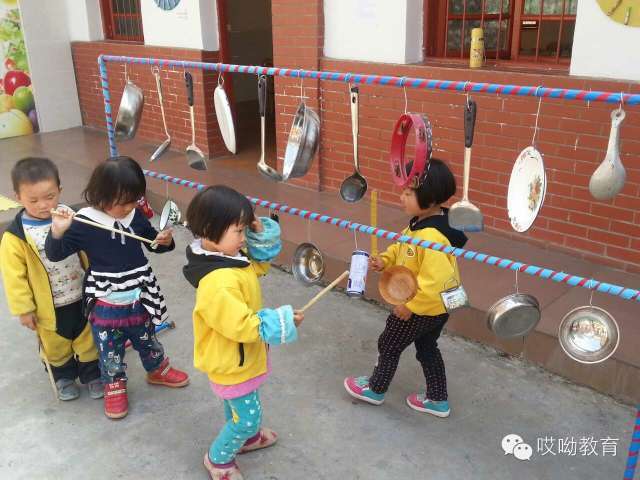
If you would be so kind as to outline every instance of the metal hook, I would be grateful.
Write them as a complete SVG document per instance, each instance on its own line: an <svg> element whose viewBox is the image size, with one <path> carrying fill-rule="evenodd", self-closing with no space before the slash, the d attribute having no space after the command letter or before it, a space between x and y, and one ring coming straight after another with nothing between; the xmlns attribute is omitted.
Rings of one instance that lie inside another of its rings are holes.
<svg viewBox="0 0 640 480"><path fill-rule="evenodd" d="M158 74L159 74L160 70L158 66L154 65L151 66L151 71L154 76Z"/></svg>
<svg viewBox="0 0 640 480"><path fill-rule="evenodd" d="M538 128L538 124L540 113L541 106L542 96L538 96L538 93L541 87L542 86L538 86L535 91L534 96L538 97L539 98L538 106L537 110L535 123L533 135L532 140L532 146L536 147L535 146L535 142L537 134Z"/></svg>
<svg viewBox="0 0 640 480"><path fill-rule="evenodd" d="M618 110L620 113L623 109L624 105L624 94L622 91L620 94L620 104Z"/></svg>

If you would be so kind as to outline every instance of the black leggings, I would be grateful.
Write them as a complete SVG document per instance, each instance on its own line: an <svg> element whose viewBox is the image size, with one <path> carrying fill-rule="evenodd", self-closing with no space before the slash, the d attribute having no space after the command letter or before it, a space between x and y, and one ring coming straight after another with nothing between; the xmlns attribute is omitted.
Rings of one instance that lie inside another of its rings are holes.
<svg viewBox="0 0 640 480"><path fill-rule="evenodd" d="M385 393L388 389L397 368L401 353L412 343L416 345L416 357L422 366L426 382L426 390L427 398L434 401L448 400L445 367L437 342L443 328L448 319L449 315L427 316L412 315L410 319L405 321L391 314L387 320L385 329L378 339L378 361L369 380L370 389L376 393Z"/></svg>

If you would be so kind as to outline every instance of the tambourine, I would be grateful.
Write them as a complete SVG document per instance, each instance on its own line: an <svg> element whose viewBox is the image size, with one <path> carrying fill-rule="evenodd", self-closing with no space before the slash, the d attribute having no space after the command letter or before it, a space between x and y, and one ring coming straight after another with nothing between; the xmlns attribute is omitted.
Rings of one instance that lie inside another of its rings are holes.
<svg viewBox="0 0 640 480"><path fill-rule="evenodd" d="M432 152L432 128L427 116L413 113L407 113L400 116L394 129L391 144L390 163L392 175L395 184L403 188L417 188L421 182L427 169ZM406 146L412 127L416 135L415 158L407 160L405 156Z"/></svg>

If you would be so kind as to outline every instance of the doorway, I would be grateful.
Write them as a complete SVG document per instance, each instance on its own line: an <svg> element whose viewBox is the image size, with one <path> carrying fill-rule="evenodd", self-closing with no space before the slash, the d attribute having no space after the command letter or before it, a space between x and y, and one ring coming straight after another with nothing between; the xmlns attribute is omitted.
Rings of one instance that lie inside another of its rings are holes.
<svg viewBox="0 0 640 480"><path fill-rule="evenodd" d="M273 66L273 50L271 0L217 0L219 24L221 62L231 64L269 66ZM225 81L229 89L230 100L235 117L238 153L250 150L260 150L260 121L258 101L258 83L256 75L237 73L225 75ZM268 77L266 120L266 150L272 154L267 156L275 161L275 120L274 83L272 77Z"/></svg>

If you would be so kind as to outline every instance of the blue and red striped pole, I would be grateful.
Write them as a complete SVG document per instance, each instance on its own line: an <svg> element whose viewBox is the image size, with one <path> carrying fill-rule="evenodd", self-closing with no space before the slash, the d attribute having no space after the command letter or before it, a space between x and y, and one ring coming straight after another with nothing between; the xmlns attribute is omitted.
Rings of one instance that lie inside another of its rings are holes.
<svg viewBox="0 0 640 480"><path fill-rule="evenodd" d="M640 405L638 405L637 410L634 428L632 432L632 439L629 447L627 463L624 475L623 480L633 480L637 464L639 451L640 451Z"/></svg>

